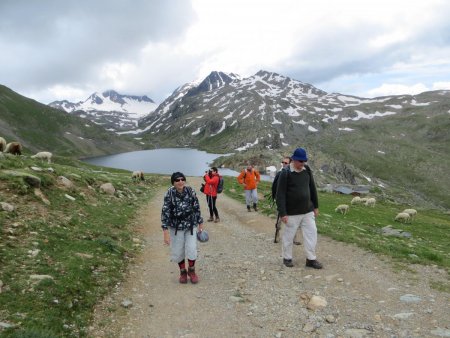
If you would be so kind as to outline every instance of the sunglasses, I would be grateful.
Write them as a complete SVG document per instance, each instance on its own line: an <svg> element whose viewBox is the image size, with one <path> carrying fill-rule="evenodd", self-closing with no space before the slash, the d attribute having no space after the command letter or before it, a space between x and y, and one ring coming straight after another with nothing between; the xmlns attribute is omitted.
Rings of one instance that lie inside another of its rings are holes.
<svg viewBox="0 0 450 338"><path fill-rule="evenodd" d="M178 178L174 180L175 182L186 181L186 179L184 178Z"/></svg>
<svg viewBox="0 0 450 338"><path fill-rule="evenodd" d="M281 162L282 164L286 164L286 165L290 163L288 162Z"/></svg>

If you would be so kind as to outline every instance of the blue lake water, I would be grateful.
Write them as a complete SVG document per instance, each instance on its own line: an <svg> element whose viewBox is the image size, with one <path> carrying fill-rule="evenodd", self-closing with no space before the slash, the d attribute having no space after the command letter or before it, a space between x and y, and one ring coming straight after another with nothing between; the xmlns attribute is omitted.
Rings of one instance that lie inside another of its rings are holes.
<svg viewBox="0 0 450 338"><path fill-rule="evenodd" d="M130 152L112 155L102 156L84 159L82 160L88 163L106 167L129 170L132 171L137 170L141 170L146 173L165 174L169 175L177 171L183 172L186 176L203 176L205 171L210 167L213 160L224 154L212 154L194 149L186 148L165 148L163 149L147 150ZM220 175L229 176L237 176L239 173L233 170L224 168L219 168Z"/></svg>

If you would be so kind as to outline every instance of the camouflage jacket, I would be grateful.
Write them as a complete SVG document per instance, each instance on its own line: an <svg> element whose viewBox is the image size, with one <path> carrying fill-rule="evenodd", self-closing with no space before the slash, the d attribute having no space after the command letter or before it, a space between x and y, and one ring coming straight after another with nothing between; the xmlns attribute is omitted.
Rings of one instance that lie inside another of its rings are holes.
<svg viewBox="0 0 450 338"><path fill-rule="evenodd" d="M161 215L162 228L165 229L172 227L178 230L185 230L196 226L203 223L203 220L201 215L199 202L195 192L192 188L185 186L182 193L180 193L173 187L169 188L164 197L164 202Z"/></svg>

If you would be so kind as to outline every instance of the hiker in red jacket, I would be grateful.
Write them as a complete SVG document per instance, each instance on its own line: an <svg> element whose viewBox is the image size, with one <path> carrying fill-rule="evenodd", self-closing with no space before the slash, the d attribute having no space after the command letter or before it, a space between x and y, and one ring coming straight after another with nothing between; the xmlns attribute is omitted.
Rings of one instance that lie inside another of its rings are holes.
<svg viewBox="0 0 450 338"><path fill-rule="evenodd" d="M217 193L217 189L219 184L220 176L216 167L212 167L209 171L206 172L204 176L205 186L204 191L209 209L210 217L207 221L211 222L213 221L216 223L220 222L218 211L216 207ZM215 215L215 220L214 218Z"/></svg>

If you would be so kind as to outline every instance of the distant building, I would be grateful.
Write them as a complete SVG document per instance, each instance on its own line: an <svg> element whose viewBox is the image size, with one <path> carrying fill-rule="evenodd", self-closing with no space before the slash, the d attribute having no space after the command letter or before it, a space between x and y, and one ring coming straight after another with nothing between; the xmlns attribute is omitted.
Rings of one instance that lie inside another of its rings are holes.
<svg viewBox="0 0 450 338"><path fill-rule="evenodd" d="M365 194L369 194L370 190L370 187L368 186L358 186L353 188L353 193L359 195Z"/></svg>
<svg viewBox="0 0 450 338"><path fill-rule="evenodd" d="M332 187L332 192L349 195L358 196L362 195L369 194L370 190L370 186L361 186L341 185L336 185ZM329 187L327 190L329 191Z"/></svg>
<svg viewBox="0 0 450 338"><path fill-rule="evenodd" d="M269 177L273 180L273 179L276 175L277 169L275 166L268 166L270 167L266 167L266 174L270 176Z"/></svg>
<svg viewBox="0 0 450 338"><path fill-rule="evenodd" d="M350 188L345 186L338 186L334 188L333 187L333 192L342 194L346 194L347 195L352 193L354 191Z"/></svg>

